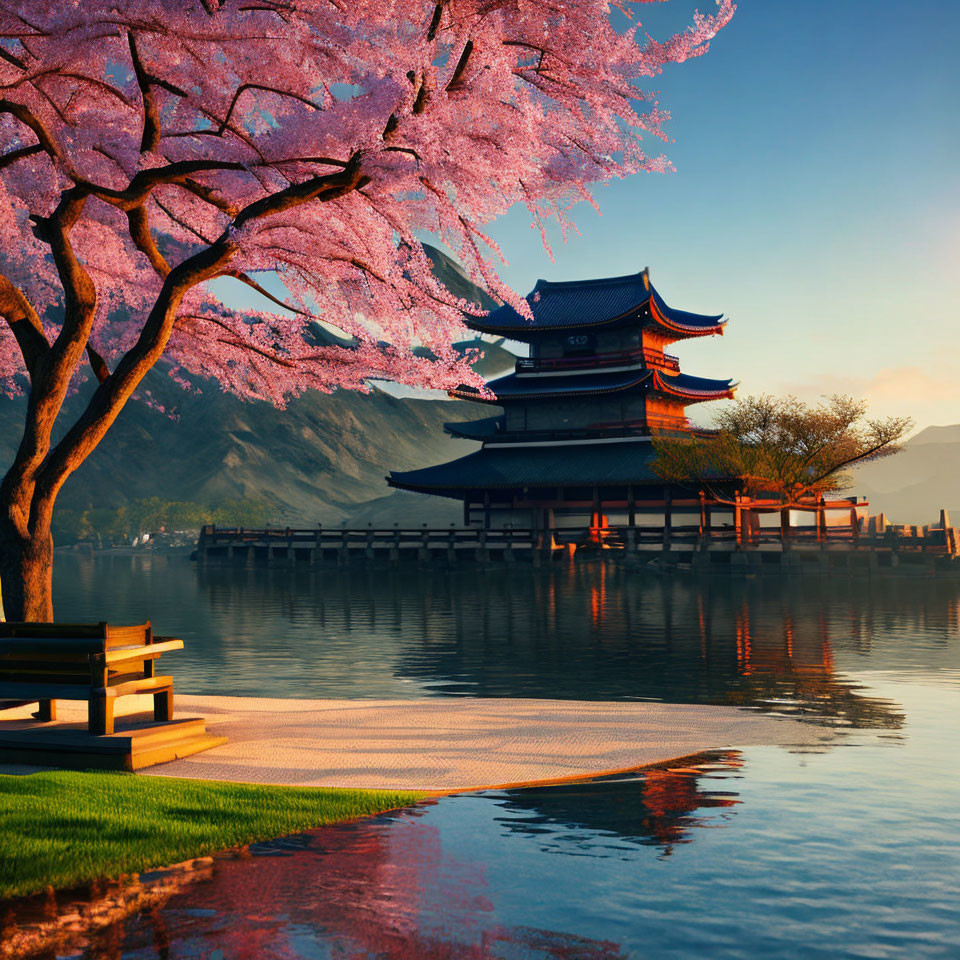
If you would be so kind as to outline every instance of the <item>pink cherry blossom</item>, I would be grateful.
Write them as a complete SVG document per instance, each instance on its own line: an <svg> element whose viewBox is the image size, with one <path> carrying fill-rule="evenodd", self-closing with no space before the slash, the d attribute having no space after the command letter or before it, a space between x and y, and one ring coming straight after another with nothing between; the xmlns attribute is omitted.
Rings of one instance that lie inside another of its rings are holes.
<svg viewBox="0 0 960 960"><path fill-rule="evenodd" d="M31 392L23 443L0 496L21 538L37 519L36 496L51 505L61 483L94 448L150 368L162 361L179 383L210 377L238 395L278 403L307 389L364 389L372 377L432 388L483 384L452 344L465 337L462 315L482 312L451 294L434 277L420 239L429 235L452 250L474 282L529 316L528 304L502 281L496 269L502 257L486 228L516 203L524 203L542 237L550 220L567 230L569 207L590 197L590 186L642 171L667 171L670 162L645 142L663 140L667 114L641 85L668 65L700 55L734 13L733 0L719 0L712 16L696 13L689 29L660 42L645 35L639 22L618 29L635 4L581 0L0 0L0 315L0 392ZM279 276L285 294L243 313L225 307L209 284L226 277L258 290L265 276ZM81 419L52 446L51 431L67 390L90 369L100 383ZM313 347L303 330L314 318L340 329L355 347Z"/></svg>

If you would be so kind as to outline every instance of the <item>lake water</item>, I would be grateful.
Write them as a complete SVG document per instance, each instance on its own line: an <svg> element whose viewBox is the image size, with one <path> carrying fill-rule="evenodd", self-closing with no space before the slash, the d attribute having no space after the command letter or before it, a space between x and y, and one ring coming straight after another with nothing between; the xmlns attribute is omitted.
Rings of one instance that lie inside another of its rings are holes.
<svg viewBox="0 0 960 960"><path fill-rule="evenodd" d="M156 909L108 931L74 955L89 958L315 958L639 960L643 958L960 958L960 588L946 583L754 580L660 578L603 564L524 568L340 571L200 570L181 558L57 558L57 617L130 621L152 618L157 632L184 637L186 649L171 666L183 692L336 697L506 696L659 700L750 705L841 729L836 745L801 752L772 747L725 751L633 776L577 785L454 796L411 810L257 846L249 859L218 859L211 872Z"/></svg>

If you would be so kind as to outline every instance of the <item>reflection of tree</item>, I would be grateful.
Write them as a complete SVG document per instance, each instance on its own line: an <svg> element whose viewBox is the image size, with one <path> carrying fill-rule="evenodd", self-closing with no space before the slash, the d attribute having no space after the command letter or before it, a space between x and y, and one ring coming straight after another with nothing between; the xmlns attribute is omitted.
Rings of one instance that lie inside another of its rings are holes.
<svg viewBox="0 0 960 960"><path fill-rule="evenodd" d="M567 851L581 855L593 848L599 848L602 855L607 855L611 841L658 846L668 855L675 845L692 842L697 827L717 824L717 817L705 811L717 808L731 808L740 802L735 791L713 789L717 767L724 768L723 779L743 764L737 751L721 751L693 757L681 766L676 763L647 768L637 778L605 780L505 792L502 804L512 815L500 821L512 832L533 835L539 844L557 852Z"/></svg>
<svg viewBox="0 0 960 960"><path fill-rule="evenodd" d="M158 923L177 955L213 956L215 950L231 960L291 960L321 955L351 960L373 957L383 960L491 960L516 957L518 946L545 960L615 960L624 957L618 945L565 933L499 925L487 893L482 864L455 862L443 853L438 830L414 816L390 820L386 818L314 831L298 845L295 838L255 847L251 858L217 861L211 881L127 926L122 944L125 956L153 958ZM110 954L91 953L88 960L107 960Z"/></svg>

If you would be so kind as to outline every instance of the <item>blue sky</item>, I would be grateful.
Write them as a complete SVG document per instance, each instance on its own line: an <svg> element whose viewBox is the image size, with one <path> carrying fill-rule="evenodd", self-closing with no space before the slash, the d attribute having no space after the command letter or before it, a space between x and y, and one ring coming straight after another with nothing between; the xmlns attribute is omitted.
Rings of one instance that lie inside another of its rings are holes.
<svg viewBox="0 0 960 960"><path fill-rule="evenodd" d="M955 49L960 27L960 0L738 0L738 12L704 56L671 68L649 85L674 117L667 127L672 143L650 140L649 153L666 152L677 167L670 175L643 174L596 190L602 216L583 203L572 214L581 234L554 238L552 263L520 206L489 229L510 262L500 273L520 293L529 292L538 277L555 280L618 275L649 267L658 290L673 307L730 316L725 336L680 344L676 349L687 372L740 380L740 394L793 393L810 402L837 391L867 398L874 413L912 416L919 427L960 422L960 58ZM660 39L689 23L698 0L669 0L635 7L646 30ZM690 411L707 421L711 405ZM699 0L705 13L713 9L712 0Z"/></svg>
<svg viewBox="0 0 960 960"><path fill-rule="evenodd" d="M738 13L704 57L667 70L654 84L674 118L667 129L675 142L665 146L678 171L668 175L641 175L597 191L602 217L583 204L574 213L581 235L555 244L552 264L521 208L497 222L492 231L510 261L503 275L518 291L528 292L538 276L555 280L633 272L649 264L653 281L667 301L676 307L730 315L726 336L680 345L677 352L690 373L739 378L741 393L792 392L809 399L838 390L869 398L876 413L911 414L920 425L960 422L960 332L960 61L955 48L960 25L960 0L738 0ZM659 38L687 22L697 0L638 6L644 27Z"/></svg>

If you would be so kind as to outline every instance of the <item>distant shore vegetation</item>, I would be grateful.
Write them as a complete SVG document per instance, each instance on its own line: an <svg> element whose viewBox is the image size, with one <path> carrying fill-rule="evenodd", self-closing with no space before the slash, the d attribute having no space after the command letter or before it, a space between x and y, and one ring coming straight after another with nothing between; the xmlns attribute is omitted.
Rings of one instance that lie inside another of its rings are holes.
<svg viewBox="0 0 960 960"><path fill-rule="evenodd" d="M206 505L190 501L168 501L156 496L113 507L62 508L58 511L53 530L55 544L66 545L87 542L103 545L129 544L147 534L153 536L159 533L196 532L206 523L220 526L263 526L275 518L275 508L264 501L249 499L228 499L214 505Z"/></svg>

